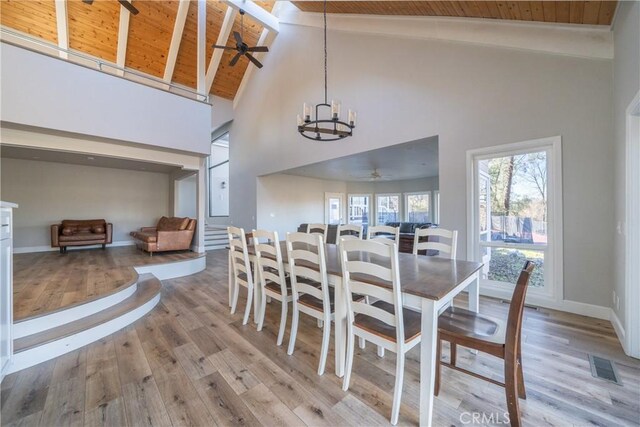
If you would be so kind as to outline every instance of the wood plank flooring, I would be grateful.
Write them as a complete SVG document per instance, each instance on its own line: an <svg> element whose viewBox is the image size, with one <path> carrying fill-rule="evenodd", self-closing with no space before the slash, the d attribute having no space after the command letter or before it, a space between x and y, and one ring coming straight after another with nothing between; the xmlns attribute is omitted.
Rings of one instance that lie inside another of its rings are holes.
<svg viewBox="0 0 640 427"><path fill-rule="evenodd" d="M227 304L227 252L223 250L208 253L208 268L199 274L163 282L162 302L146 317L111 336L69 354L8 376L1 385L2 426L133 425L229 425L362 426L389 425L396 357L389 353L379 359L371 343L363 350L357 349L350 391L341 391L341 380L333 374L333 347L328 358L326 373L321 378L316 372L322 335L314 320L302 315L294 356L286 355L290 317L283 347L275 346L280 310L277 304L268 305L264 330L258 333L253 325L242 326L241 319L245 301L240 300L238 313L230 316ZM528 399L521 402L524 426L639 425L640 404L640 361L625 357L609 322L554 311L525 309L523 356ZM498 424L506 408L503 389L443 367L442 390L435 402L434 426ZM399 425L418 425L419 352L417 348L409 352ZM623 386L592 378L586 353L591 352L615 359ZM502 380L501 361L486 355L474 355L462 348L458 351L459 365ZM507 305L494 300L481 298L481 311L496 315L506 315ZM473 413L485 414L478 424L470 422ZM442 357L449 358L446 345Z"/></svg>
<svg viewBox="0 0 640 427"><path fill-rule="evenodd" d="M193 252L169 252L156 254L152 257L132 246L101 249L70 249L65 255L58 252L45 252L14 255L14 319L17 321L59 310L83 302L89 301L104 296L136 281L137 275L132 266L159 264L195 258L201 255Z"/></svg>

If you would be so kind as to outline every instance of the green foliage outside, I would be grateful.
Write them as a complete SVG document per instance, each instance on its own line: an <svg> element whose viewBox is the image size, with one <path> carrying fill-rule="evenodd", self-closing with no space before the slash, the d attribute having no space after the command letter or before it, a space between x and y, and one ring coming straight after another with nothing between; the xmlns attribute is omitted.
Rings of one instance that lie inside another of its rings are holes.
<svg viewBox="0 0 640 427"><path fill-rule="evenodd" d="M544 262L543 253L538 251L499 249L494 248L491 252L491 257L488 278L491 280L501 281L515 284L524 265L527 260L532 261L535 265L532 275L530 279L529 286L536 287L542 287L544 284L544 269L543 264Z"/></svg>

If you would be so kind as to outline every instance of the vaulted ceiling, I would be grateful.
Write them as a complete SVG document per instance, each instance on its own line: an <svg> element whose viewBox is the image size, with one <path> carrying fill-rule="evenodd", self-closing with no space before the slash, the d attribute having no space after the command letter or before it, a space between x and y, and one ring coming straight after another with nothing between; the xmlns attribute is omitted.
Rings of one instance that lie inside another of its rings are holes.
<svg viewBox="0 0 640 427"><path fill-rule="evenodd" d="M163 79L166 70L169 52L180 1L176 0L157 0L151 1L133 0L139 14L130 16L124 66ZM90 4L77 0L68 0L66 4L69 49L93 56L109 62L116 63L120 17L120 13L129 13L115 0L97 0ZM58 38L55 0L0 0L0 23L6 27L52 43L57 44ZM169 81L195 89L197 68L197 1L189 1L187 15L172 75ZM233 100L249 63L244 55L234 67L228 66L234 51L225 51L210 89L211 94ZM228 7L225 3L217 1L207 1L206 50L207 64L213 54L212 45L216 43ZM256 45L264 27L249 16L244 15L244 39L247 44ZM227 46L235 46L233 31L240 31L240 14L235 17L231 32L226 42ZM272 10L274 2L255 2L268 11Z"/></svg>
<svg viewBox="0 0 640 427"><path fill-rule="evenodd" d="M333 1L327 2L327 13L391 15L426 16L463 17L559 23L566 23L600 25L611 25L617 1L487 1ZM302 11L313 12L323 12L323 1L294 1L293 3Z"/></svg>
<svg viewBox="0 0 640 427"><path fill-rule="evenodd" d="M122 33L126 34L126 49L122 66L195 89L197 76L197 0L132 0L140 14L130 16L128 26L121 32L121 14L130 13L115 0L95 0L91 5L79 0L66 0L66 14L69 49L93 56L108 62L117 63L118 47ZM357 1L328 1L327 6L328 13L463 17L600 25L611 25L617 1ZM55 0L0 0L0 25L55 44L59 44ZM243 55L233 68L228 65L235 52L227 50L222 55L221 61L209 90L211 94L233 100L250 63ZM209 63L229 6L223 1L206 0L206 61ZM168 65L171 43L181 1L189 3L174 66ZM244 15L244 37L247 44L256 45L264 28L248 15ZM294 1L299 10L309 12L322 12L323 1ZM236 14L226 45L235 46L233 31L240 31L240 15ZM269 12L273 9L275 1L254 2Z"/></svg>

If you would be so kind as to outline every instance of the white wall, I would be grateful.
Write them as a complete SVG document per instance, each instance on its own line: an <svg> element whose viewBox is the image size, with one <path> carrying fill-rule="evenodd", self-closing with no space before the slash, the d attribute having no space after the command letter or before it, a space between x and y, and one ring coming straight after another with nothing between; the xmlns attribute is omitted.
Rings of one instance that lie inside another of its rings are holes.
<svg viewBox="0 0 640 427"><path fill-rule="evenodd" d="M441 222L460 230L460 242L466 242L466 150L556 135L561 135L563 144L564 214L564 286L566 299L609 307L611 290L613 241L610 218L613 199L612 92L612 68L610 60L589 59L451 42L329 32L329 97L339 97L344 107L358 110L358 126L349 140L321 145L302 138L296 133L295 118L304 102L320 102L322 91L322 30L292 25L281 25L281 30L259 73L254 73L236 110L231 149L231 221L241 226L252 227L264 211L257 197L256 176L385 146L437 135L439 139ZM301 45L309 55L294 55Z"/></svg>
<svg viewBox="0 0 640 427"><path fill-rule="evenodd" d="M57 59L3 43L1 47L2 80L1 108L3 121L18 124L176 149L198 153L208 153L209 149L211 125L211 109L210 105Z"/></svg>
<svg viewBox="0 0 640 427"><path fill-rule="evenodd" d="M196 208L197 202L197 176L195 174L175 182L174 187L175 194L174 207L175 216L182 217L197 218L197 212Z"/></svg>
<svg viewBox="0 0 640 427"><path fill-rule="evenodd" d="M256 223L258 228L277 231L283 238L286 233L296 231L299 225L303 223L325 223L325 209L324 202L325 192L346 193L347 186L345 182L324 180L283 174L276 174L257 178L257 202L260 207Z"/></svg>
<svg viewBox="0 0 640 427"><path fill-rule="evenodd" d="M223 98L211 95L210 100L212 104L211 113L211 129L212 131L216 129L223 124L233 119L233 101Z"/></svg>
<svg viewBox="0 0 640 427"><path fill-rule="evenodd" d="M615 222L622 224L626 222L625 213L626 189L625 183L626 159L625 155L626 135L626 109L640 88L640 3L624 1L620 3L616 18L614 29L614 42L615 54L613 66L613 80L614 84L613 99L615 155L614 173L615 177ZM613 307L619 320L624 321L628 304L632 304L637 310L636 302L627 301L625 293L625 239L623 235L610 230L615 237L614 267L615 273L615 289L620 299L620 308ZM609 296L609 305L612 297Z"/></svg>
<svg viewBox="0 0 640 427"><path fill-rule="evenodd" d="M129 232L137 229L142 226L153 226L161 216L169 214L169 174L105 168L29 160L2 158L1 163L1 183L0 192L3 200L9 200L20 205L14 214L14 225L15 233L14 244L16 249L35 248L40 250L50 246L50 225L57 223L64 219L87 219L102 218L113 224L113 242L131 241Z"/></svg>

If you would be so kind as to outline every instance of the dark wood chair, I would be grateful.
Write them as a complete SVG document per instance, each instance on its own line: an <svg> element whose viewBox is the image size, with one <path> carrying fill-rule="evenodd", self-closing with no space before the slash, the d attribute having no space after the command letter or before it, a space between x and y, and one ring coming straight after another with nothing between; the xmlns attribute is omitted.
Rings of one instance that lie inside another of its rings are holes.
<svg viewBox="0 0 640 427"><path fill-rule="evenodd" d="M526 399L521 357L521 331L525 298L530 276L535 264L527 260L521 272L513 293L506 323L502 320L492 318L457 307L451 307L440 315L438 325L437 355L441 356L441 340L448 341L451 347L450 363L441 362L436 365L435 395L438 396L440 385L440 365L444 365L450 368L490 382L505 388L509 417L512 426L520 426L521 422L518 398ZM505 366L504 377L506 382L502 383L460 367L456 366L457 345L459 345L487 353L504 360Z"/></svg>

